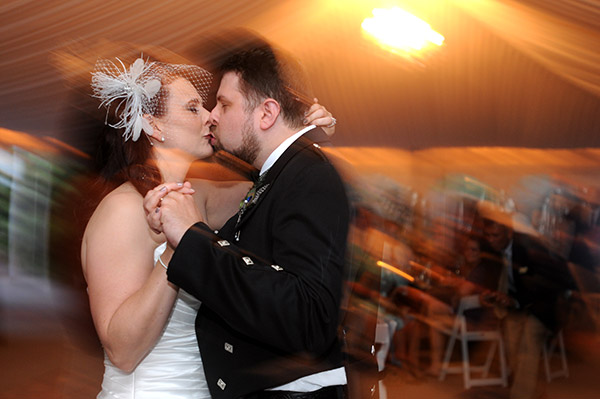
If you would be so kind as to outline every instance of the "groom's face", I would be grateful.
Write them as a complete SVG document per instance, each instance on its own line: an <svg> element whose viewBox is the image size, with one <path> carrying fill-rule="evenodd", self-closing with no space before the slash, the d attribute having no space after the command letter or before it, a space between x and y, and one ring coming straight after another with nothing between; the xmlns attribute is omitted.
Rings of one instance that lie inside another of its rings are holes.
<svg viewBox="0 0 600 399"><path fill-rule="evenodd" d="M259 144L254 123L255 111L247 109L245 97L240 90L240 79L237 73L232 72L228 72L223 75L217 94L217 104L211 112L211 121L214 126L212 132L215 137L211 142L216 150L223 149L229 152L248 163L253 164L256 159L259 149Z"/></svg>

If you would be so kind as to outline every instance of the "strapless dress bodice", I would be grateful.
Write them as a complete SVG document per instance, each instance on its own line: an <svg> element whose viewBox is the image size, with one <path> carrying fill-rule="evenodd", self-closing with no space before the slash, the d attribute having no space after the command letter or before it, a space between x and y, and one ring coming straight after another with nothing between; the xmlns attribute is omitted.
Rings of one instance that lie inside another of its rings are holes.
<svg viewBox="0 0 600 399"><path fill-rule="evenodd" d="M105 370L102 386L102 390L96 398L101 399L211 399L204 374L202 362L197 343L194 325L200 302L185 291L180 289L167 323L156 345L131 373L123 372L112 364L105 354Z"/></svg>

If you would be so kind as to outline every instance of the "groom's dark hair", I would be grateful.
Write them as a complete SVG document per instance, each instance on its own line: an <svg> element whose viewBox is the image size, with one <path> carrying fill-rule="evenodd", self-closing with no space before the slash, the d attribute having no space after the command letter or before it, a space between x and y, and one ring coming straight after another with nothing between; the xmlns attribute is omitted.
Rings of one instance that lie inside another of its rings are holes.
<svg viewBox="0 0 600 399"><path fill-rule="evenodd" d="M298 61L289 55L275 49L268 43L248 49L245 49L234 53L225 60L220 68L220 73L235 72L240 78L240 89L246 100L246 106L248 110L255 109L265 98L272 98L280 104L283 117L290 127L298 128L303 126L304 114L312 103L312 98L307 77L302 67Z"/></svg>

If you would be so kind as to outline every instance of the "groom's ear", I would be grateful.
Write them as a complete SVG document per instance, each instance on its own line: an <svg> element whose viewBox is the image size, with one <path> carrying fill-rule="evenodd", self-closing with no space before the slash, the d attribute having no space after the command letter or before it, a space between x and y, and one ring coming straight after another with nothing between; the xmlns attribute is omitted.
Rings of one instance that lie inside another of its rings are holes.
<svg viewBox="0 0 600 399"><path fill-rule="evenodd" d="M260 125L259 125L262 130L266 130L272 127L275 123L280 113L281 109L279 103L275 100L271 98L268 98L263 101L261 105Z"/></svg>

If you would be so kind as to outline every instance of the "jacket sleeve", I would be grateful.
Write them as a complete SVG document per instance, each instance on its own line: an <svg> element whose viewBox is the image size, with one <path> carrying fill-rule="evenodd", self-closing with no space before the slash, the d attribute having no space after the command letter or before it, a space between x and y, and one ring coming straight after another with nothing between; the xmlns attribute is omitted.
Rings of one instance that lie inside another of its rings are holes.
<svg viewBox="0 0 600 399"><path fill-rule="evenodd" d="M342 182L331 164L323 162L302 169L294 176L280 176L269 194L275 202L266 218L248 220L248 223L259 223L261 229L268 229L268 236L272 238L271 259L263 259L215 235L206 225L199 223L188 230L182 239L170 263L168 271L169 280L198 298L236 331L285 352L306 353L314 356L326 351L335 339L338 325L349 214L348 205Z"/></svg>

